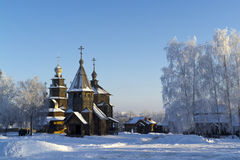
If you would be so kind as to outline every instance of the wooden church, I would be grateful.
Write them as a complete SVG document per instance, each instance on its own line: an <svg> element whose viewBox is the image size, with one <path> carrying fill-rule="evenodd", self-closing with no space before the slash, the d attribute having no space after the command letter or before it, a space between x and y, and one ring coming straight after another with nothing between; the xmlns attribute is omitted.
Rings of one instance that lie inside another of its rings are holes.
<svg viewBox="0 0 240 160"><path fill-rule="evenodd" d="M58 105L52 103L52 106L49 108L58 108L52 111L56 112L49 112L49 119L52 118L49 124L53 124L51 128L56 131L62 124L62 128L66 127L66 132L68 136L98 135L113 134L117 133L118 129L118 121L113 118L113 107L110 103L110 96L112 95L105 90L98 84L97 75L95 71L95 59L93 59L93 67L92 78L91 82L89 81L83 66L83 62L82 53L83 48L81 45L80 50L81 58L79 62L80 66L68 91L61 74L58 75L57 69L55 78L53 79L53 84L50 87L50 97L51 101L56 101ZM64 111L64 119L61 117L63 116L62 111ZM54 117L50 117L51 115L55 115ZM59 79L56 82L54 79ZM68 98L65 97L68 93ZM59 72L62 72L61 68ZM67 103L65 101L67 98Z"/></svg>

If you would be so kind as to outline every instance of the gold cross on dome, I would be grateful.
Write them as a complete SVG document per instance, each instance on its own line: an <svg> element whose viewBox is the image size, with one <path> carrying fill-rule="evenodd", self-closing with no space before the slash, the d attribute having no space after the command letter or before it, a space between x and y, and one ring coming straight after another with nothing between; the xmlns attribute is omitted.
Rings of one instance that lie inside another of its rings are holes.
<svg viewBox="0 0 240 160"><path fill-rule="evenodd" d="M58 66L60 62L60 60L61 57L60 56L55 57L57 58Z"/></svg>
<svg viewBox="0 0 240 160"><path fill-rule="evenodd" d="M96 59L94 58L92 59L93 63L94 70L95 72L95 65Z"/></svg>
<svg viewBox="0 0 240 160"><path fill-rule="evenodd" d="M80 48L77 48L80 50L81 60L82 58L82 52L84 48L82 47L84 46L80 46Z"/></svg>

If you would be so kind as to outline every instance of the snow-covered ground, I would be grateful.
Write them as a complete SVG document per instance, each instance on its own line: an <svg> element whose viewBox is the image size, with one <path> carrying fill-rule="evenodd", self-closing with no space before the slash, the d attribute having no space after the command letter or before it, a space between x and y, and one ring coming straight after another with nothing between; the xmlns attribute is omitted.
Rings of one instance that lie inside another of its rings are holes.
<svg viewBox="0 0 240 160"><path fill-rule="evenodd" d="M133 159L137 160L141 159L172 160L180 160L184 159L199 160L230 160L236 160L240 159L240 140L228 138L222 139L207 139L199 136L191 135L158 134L154 133L145 135L125 133L120 133L119 135L97 136L86 136L83 138L72 138L62 135L40 134L36 134L33 136L20 137L12 133L7 136L0 136L0 160L23 159L58 159L56 160L66 159L70 160L75 159L105 159L112 160L118 159L120 160Z"/></svg>

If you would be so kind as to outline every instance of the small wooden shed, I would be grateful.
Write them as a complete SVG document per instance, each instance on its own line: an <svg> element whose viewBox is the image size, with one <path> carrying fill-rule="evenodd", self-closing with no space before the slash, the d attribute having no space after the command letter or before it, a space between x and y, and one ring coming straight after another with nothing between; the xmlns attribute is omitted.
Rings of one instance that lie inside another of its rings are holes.
<svg viewBox="0 0 240 160"><path fill-rule="evenodd" d="M85 134L85 129L87 124L88 124L81 114L82 113L76 112L72 112L68 117L67 116L65 120L65 124L67 127L67 136L73 136L77 137L84 136Z"/></svg>
<svg viewBox="0 0 240 160"><path fill-rule="evenodd" d="M125 121L124 127L125 125L125 131L132 132L144 133L145 134L151 132L155 131L154 130L154 127L156 124L157 123L150 118L144 117L134 117L132 118L126 122Z"/></svg>

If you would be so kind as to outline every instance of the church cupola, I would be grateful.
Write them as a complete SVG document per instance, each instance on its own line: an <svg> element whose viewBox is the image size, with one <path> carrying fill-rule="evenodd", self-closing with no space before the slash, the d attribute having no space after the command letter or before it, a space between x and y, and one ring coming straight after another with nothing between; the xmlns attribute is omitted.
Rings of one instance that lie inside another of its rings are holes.
<svg viewBox="0 0 240 160"><path fill-rule="evenodd" d="M54 76L58 77L62 77L62 69L60 65L58 64L56 68L55 69L56 75Z"/></svg>
<svg viewBox="0 0 240 160"><path fill-rule="evenodd" d="M55 73L56 73L55 77L60 77L58 78L62 77L62 68L59 63L59 61L60 57L58 55L57 59L58 57L58 63L56 68L55 66Z"/></svg>

